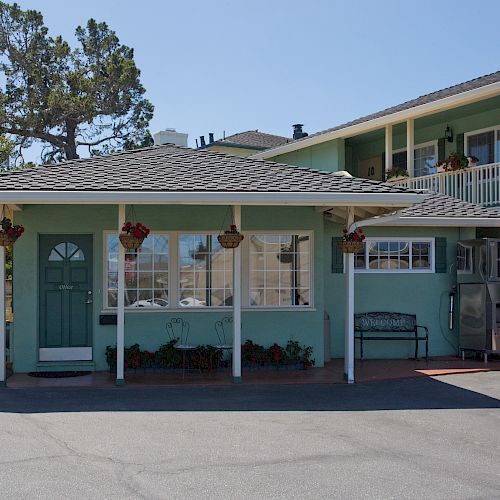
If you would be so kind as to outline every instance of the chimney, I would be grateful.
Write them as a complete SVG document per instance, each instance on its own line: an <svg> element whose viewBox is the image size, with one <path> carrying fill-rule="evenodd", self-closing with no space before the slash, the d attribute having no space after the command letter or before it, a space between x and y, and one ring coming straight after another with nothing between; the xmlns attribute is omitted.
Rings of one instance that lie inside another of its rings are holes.
<svg viewBox="0 0 500 500"><path fill-rule="evenodd" d="M154 134L154 144L159 145L172 144L183 147L187 147L188 137L187 133L176 132L175 128L165 128L167 129L158 132Z"/></svg>
<svg viewBox="0 0 500 500"><path fill-rule="evenodd" d="M303 131L303 124L294 124L293 127L293 139L295 140L303 138L308 136L308 133L304 132Z"/></svg>
<svg viewBox="0 0 500 500"><path fill-rule="evenodd" d="M214 142L214 133L209 133L209 144L210 144Z"/></svg>
<svg viewBox="0 0 500 500"><path fill-rule="evenodd" d="M205 138L203 135L201 136L200 137L200 148L202 148L206 147Z"/></svg>

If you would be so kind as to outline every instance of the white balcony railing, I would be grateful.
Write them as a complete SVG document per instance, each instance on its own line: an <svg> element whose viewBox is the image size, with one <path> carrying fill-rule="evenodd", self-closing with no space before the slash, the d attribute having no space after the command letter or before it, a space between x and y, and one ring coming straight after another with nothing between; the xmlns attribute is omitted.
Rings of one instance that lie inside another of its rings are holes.
<svg viewBox="0 0 500 500"><path fill-rule="evenodd" d="M391 182L394 184L414 189L425 189L440 193L466 201L486 206L500 205L500 163L493 163L451 172L439 173L420 177L400 179Z"/></svg>

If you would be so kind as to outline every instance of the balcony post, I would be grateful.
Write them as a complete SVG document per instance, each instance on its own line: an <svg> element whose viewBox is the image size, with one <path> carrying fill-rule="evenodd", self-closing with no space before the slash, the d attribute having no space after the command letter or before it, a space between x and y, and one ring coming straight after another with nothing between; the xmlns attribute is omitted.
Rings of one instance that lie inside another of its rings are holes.
<svg viewBox="0 0 500 500"><path fill-rule="evenodd" d="M345 329L344 336L345 340L344 351L344 377L349 384L355 383L355 375L354 366L355 362L354 349L354 303L355 299L354 286L354 253L344 253L344 270L345 324ZM354 207L348 207L346 217L346 226L350 232L354 221Z"/></svg>
<svg viewBox="0 0 500 500"><path fill-rule="evenodd" d="M414 119L408 119L406 124L407 132L406 142L407 148L407 171L410 178L414 178Z"/></svg>
<svg viewBox="0 0 500 500"><path fill-rule="evenodd" d="M385 173L392 168L392 152L393 148L392 143L392 125L387 125L385 128Z"/></svg>
<svg viewBox="0 0 500 500"><path fill-rule="evenodd" d="M232 361L232 368L233 382L237 383L241 382L241 294L242 290L241 275L241 243L237 248L233 249L233 338ZM233 205L233 217L234 223L239 231L241 231L241 205Z"/></svg>

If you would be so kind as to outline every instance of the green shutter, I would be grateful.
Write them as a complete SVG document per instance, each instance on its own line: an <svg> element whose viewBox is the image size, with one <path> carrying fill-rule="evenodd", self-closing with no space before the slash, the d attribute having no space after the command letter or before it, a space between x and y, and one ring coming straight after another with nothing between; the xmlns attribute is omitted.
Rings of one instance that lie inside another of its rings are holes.
<svg viewBox="0 0 500 500"><path fill-rule="evenodd" d="M445 149L446 145L446 140L445 138L442 138L438 139L438 162L443 162L446 158L446 153Z"/></svg>
<svg viewBox="0 0 500 500"><path fill-rule="evenodd" d="M456 147L457 151L455 152L465 154L464 147L464 135L463 133L461 134L457 134L456 137Z"/></svg>
<svg viewBox="0 0 500 500"><path fill-rule="evenodd" d="M435 240L435 273L446 273L448 269L447 268L447 239L444 237L436 237Z"/></svg>
<svg viewBox="0 0 500 500"><path fill-rule="evenodd" d="M344 269L344 256L341 250L337 247L337 242L342 240L342 237L332 237L332 273L343 273Z"/></svg>

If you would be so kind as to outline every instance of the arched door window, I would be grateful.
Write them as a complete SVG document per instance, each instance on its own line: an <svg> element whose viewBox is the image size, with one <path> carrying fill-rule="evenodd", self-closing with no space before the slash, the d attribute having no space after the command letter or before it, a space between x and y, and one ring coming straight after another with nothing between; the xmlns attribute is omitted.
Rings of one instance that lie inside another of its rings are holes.
<svg viewBox="0 0 500 500"><path fill-rule="evenodd" d="M62 261L66 259L70 261L85 261L85 257L84 253L78 246L71 242L61 242L52 248L49 254L48 260L53 262Z"/></svg>

